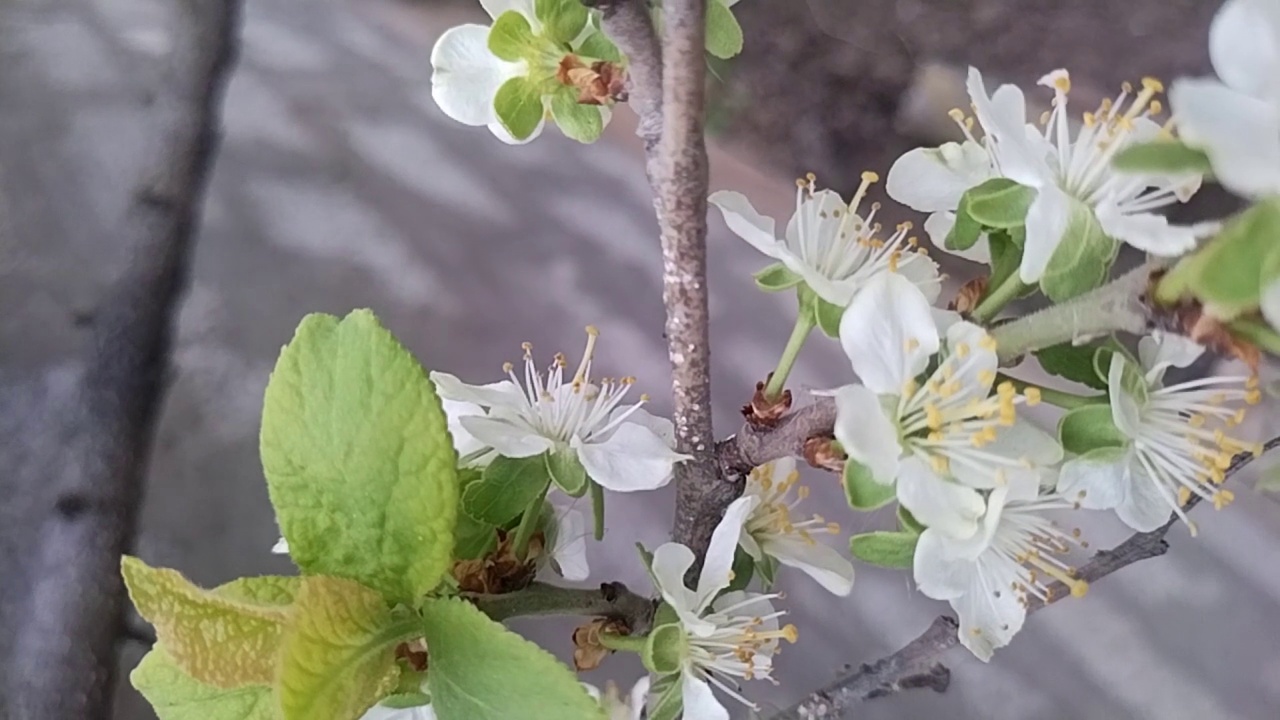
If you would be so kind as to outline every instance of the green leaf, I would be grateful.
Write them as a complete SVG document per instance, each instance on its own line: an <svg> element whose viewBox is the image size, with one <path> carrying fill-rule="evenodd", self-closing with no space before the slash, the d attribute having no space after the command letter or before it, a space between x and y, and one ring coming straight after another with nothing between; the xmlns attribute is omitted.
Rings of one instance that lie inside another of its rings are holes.
<svg viewBox="0 0 1280 720"><path fill-rule="evenodd" d="M454 558L460 560L480 559L493 551L497 546L497 527L477 520L462 512L459 516L455 535Z"/></svg>
<svg viewBox="0 0 1280 720"><path fill-rule="evenodd" d="M1172 175L1184 173L1211 174L1212 168L1208 156L1202 151L1175 140L1159 140L1133 144L1119 151L1111 162L1117 171L1147 174Z"/></svg>
<svg viewBox="0 0 1280 720"><path fill-rule="evenodd" d="M921 534L927 527L918 521L906 508L899 505L896 512L899 524L903 531L917 535Z"/></svg>
<svg viewBox="0 0 1280 720"><path fill-rule="evenodd" d="M376 592L353 581L334 577L311 576L303 578L294 607L293 623L286 635L277 684L284 720L355 720L396 687L399 674L394 647L413 636L417 623L395 620L382 597Z"/></svg>
<svg viewBox="0 0 1280 720"><path fill-rule="evenodd" d="M582 41L576 49L576 54L585 59L603 60L620 64L623 60L621 52L605 33L597 30Z"/></svg>
<svg viewBox="0 0 1280 720"><path fill-rule="evenodd" d="M1072 298L1097 287L1105 281L1118 251L1118 243L1104 233L1091 209L1078 201L1072 200L1073 208L1063 239L1052 255L1040 282L1041 289L1052 301L1059 302Z"/></svg>
<svg viewBox="0 0 1280 720"><path fill-rule="evenodd" d="M829 302L815 295L813 302L813 311L817 326L829 337L838 339L840 324L845 308Z"/></svg>
<svg viewBox="0 0 1280 720"><path fill-rule="evenodd" d="M464 511L474 519L495 526L504 526L523 512L542 494L550 482L547 463L542 455L523 458L497 457L484 469L482 479L467 486L463 493L462 504Z"/></svg>
<svg viewBox="0 0 1280 720"><path fill-rule="evenodd" d="M991 265L992 269L988 284L988 288L999 288L1019 271L1023 253L1023 240L1025 236L1025 228L1013 228L1005 231L994 231L988 235L988 245L991 255ZM1033 292L1035 288L1029 288L1027 293Z"/></svg>
<svg viewBox="0 0 1280 720"><path fill-rule="evenodd" d="M122 574L130 596L140 615L156 628L157 637L180 668L196 681L219 688L231 688L252 684L271 684L275 675L275 662L290 615L288 607L275 603L261 603L234 596L224 596L196 587L174 570L150 567L135 557L125 556L121 562Z"/></svg>
<svg viewBox="0 0 1280 720"><path fill-rule="evenodd" d="M1003 229L1023 226L1029 208L1036 196L1036 190L1019 184L1006 178L993 178L965 192L967 213L975 223L988 228Z"/></svg>
<svg viewBox="0 0 1280 720"><path fill-rule="evenodd" d="M884 506L896 497L895 486L880 483L873 479L870 468L851 458L846 461L842 477L847 499L851 507L861 510L870 510Z"/></svg>
<svg viewBox="0 0 1280 720"><path fill-rule="evenodd" d="M886 532L880 531L851 536L850 547L852 554L867 563L890 568L912 568L915 549L919 536L913 532Z"/></svg>
<svg viewBox="0 0 1280 720"><path fill-rule="evenodd" d="M583 689L572 672L544 650L491 620L471 604L457 599L429 600L422 611L422 623L430 653L430 669L428 677L433 709L441 720L604 720L604 711Z"/></svg>
<svg viewBox="0 0 1280 720"><path fill-rule="evenodd" d="M767 292L777 292L794 287L803 281L801 276L791 271L781 262L772 264L757 272L753 276L756 286Z"/></svg>
<svg viewBox="0 0 1280 720"><path fill-rule="evenodd" d="M1048 373L1101 390L1107 390L1106 366L1108 366L1111 351L1095 343L1076 345L1067 342L1038 350L1034 353L1042 368ZM1106 360L1102 365L1103 371L1099 374L1096 359L1103 356Z"/></svg>
<svg viewBox="0 0 1280 720"><path fill-rule="evenodd" d="M430 704L431 699L428 695L418 692L413 692L409 693L397 693L386 697L380 700L378 704L393 709L404 709L420 707Z"/></svg>
<svg viewBox="0 0 1280 720"><path fill-rule="evenodd" d="M736 56L742 51L744 40L742 28L729 7L721 0L709 0L706 5L706 49L712 55L721 59L727 59Z"/></svg>
<svg viewBox="0 0 1280 720"><path fill-rule="evenodd" d="M287 606L292 604L297 594L300 578L296 576L254 576L239 578L219 586L212 591L214 595L243 602L270 605Z"/></svg>
<svg viewBox="0 0 1280 720"><path fill-rule="evenodd" d="M1195 253L1184 258L1161 279L1157 287L1157 298L1167 303L1189 295L1212 306L1216 318L1228 320L1259 307L1263 289L1280 270L1280 197L1258 203L1229 222L1220 234Z"/></svg>
<svg viewBox="0 0 1280 720"><path fill-rule="evenodd" d="M563 134L581 143L593 143L599 138L603 130L604 124L600 106L581 104L577 101L577 91L569 87L561 87L551 98L551 114Z"/></svg>
<svg viewBox="0 0 1280 720"><path fill-rule="evenodd" d="M494 98L494 110L502 126L514 137L519 140L527 140L543 121L545 112L541 90L528 77L513 77L506 81L498 90Z"/></svg>
<svg viewBox="0 0 1280 720"><path fill-rule="evenodd" d="M379 591L392 602L411 602L435 588L449 567L458 499L457 460L441 403L424 370L369 311L357 310L343 319L321 314L307 316L281 354L266 389L261 435L261 456L273 506L292 558L303 573L347 577Z"/></svg>
<svg viewBox="0 0 1280 720"><path fill-rule="evenodd" d="M488 48L494 55L503 60L513 62L524 59L537 49L537 42L529 21L519 11L509 10L499 15L492 26L488 38Z"/></svg>
<svg viewBox="0 0 1280 720"><path fill-rule="evenodd" d="M157 644L140 662L130 674L130 682L151 705L160 720L280 720L280 715L271 688L265 684L243 686L231 689L218 688L198 682L183 672L161 644Z"/></svg>
<svg viewBox="0 0 1280 720"><path fill-rule="evenodd" d="M566 447L565 449L549 451L541 456L544 460L547 473L556 486L570 496L579 497L586 491L587 483L587 476L585 468L579 460L576 453Z"/></svg>
<svg viewBox="0 0 1280 720"><path fill-rule="evenodd" d="M677 673L658 678L652 683L646 706L648 720L675 720L680 717L683 710L683 701L681 675Z"/></svg>
<svg viewBox="0 0 1280 720"><path fill-rule="evenodd" d="M1124 436L1114 423L1111 407L1105 404L1079 406L1064 414L1059 423L1058 432L1061 444L1066 451L1082 455L1097 448L1110 447L1122 447L1128 443L1128 438Z"/></svg>
<svg viewBox="0 0 1280 720"><path fill-rule="evenodd" d="M944 241L945 247L952 250L966 250L972 247L981 237L983 229L980 223L973 219L968 210L968 194L962 196L957 209L955 222Z"/></svg>
<svg viewBox="0 0 1280 720"><path fill-rule="evenodd" d="M657 674L662 675L678 672L688 651L688 641L682 627L678 622L655 627L648 636L641 657L644 667Z"/></svg>
<svg viewBox="0 0 1280 720"><path fill-rule="evenodd" d="M580 0L534 0L534 14L543 26L543 36L560 45L566 45L573 40L581 33L589 18L588 12Z"/></svg>

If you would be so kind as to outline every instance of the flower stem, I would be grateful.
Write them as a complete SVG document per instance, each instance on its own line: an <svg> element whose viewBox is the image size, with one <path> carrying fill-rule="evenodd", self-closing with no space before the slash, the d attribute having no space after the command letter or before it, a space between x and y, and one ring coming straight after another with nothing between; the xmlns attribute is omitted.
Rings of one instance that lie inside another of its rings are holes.
<svg viewBox="0 0 1280 720"><path fill-rule="evenodd" d="M602 632L598 636L601 645L606 648L613 650L619 650L638 653L642 653L647 642L647 636L620 635L611 633Z"/></svg>
<svg viewBox="0 0 1280 720"><path fill-rule="evenodd" d="M592 505L594 526L594 540L601 541L604 536L605 527L604 520L605 504L603 488L597 483L588 479L588 482Z"/></svg>
<svg viewBox="0 0 1280 720"><path fill-rule="evenodd" d="M991 335L996 341L1001 362L1006 363L1032 351L1069 341L1081 341L1119 331L1141 334L1146 331L1150 313L1140 300L1147 287L1152 267L1144 265L1109 283L1080 296L991 329Z"/></svg>
<svg viewBox="0 0 1280 720"><path fill-rule="evenodd" d="M997 376L997 383L1005 381L1011 382L1020 394L1025 394L1027 389L1032 389L1038 391L1042 401L1064 409L1071 409L1091 404L1106 403L1108 400L1106 395L1100 394L1085 396L1042 386L1000 373Z"/></svg>
<svg viewBox="0 0 1280 720"><path fill-rule="evenodd" d="M1015 271L999 285L989 290L970 314L972 319L983 324L987 324L1009 303L1030 287L1022 282Z"/></svg>
<svg viewBox="0 0 1280 720"><path fill-rule="evenodd" d="M526 559L529 542L537 526L542 514L542 509L545 498L551 483L548 481L538 496L526 509L516 532L513 549L518 560L522 562Z"/></svg>
<svg viewBox="0 0 1280 720"><path fill-rule="evenodd" d="M1280 355L1280 334L1267 323L1257 318L1242 318L1231 322L1228 326L1230 332L1275 355Z"/></svg>
<svg viewBox="0 0 1280 720"><path fill-rule="evenodd" d="M801 308L790 336L775 370L771 376L764 392L765 397L771 399L777 398L781 393L797 358L800 350L814 326L813 314L805 308Z"/></svg>

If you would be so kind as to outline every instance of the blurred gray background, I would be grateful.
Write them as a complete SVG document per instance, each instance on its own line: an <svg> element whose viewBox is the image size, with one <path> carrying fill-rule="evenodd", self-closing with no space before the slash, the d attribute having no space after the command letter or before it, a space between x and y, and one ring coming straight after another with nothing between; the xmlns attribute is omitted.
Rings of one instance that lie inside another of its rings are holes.
<svg viewBox="0 0 1280 720"><path fill-rule="evenodd" d="M205 586L249 574L289 572L289 562L267 553L277 536L257 457L256 436L261 394L276 354L304 313L370 307L429 367L488 382L528 339L541 355L579 352L587 323L601 327L598 367L609 375L635 374L659 413L669 410L656 227L629 111L621 110L602 143L585 148L554 134L517 149L444 118L430 99L430 47L447 26L483 17L476 2L407 4L391 0L247 0L242 57L226 97L224 142L205 208L190 289L182 310L176 368L155 445L136 552L151 563L173 566ZM739 189L776 217L790 215L794 173L811 169L840 186L868 167L884 172L919 120L903 99L926 62L977 63L1023 82L1061 63L1078 63L1085 94L1148 73L1197 71L1205 68L1204 32L1215 2L936 2L747 0L738 6L748 36L748 54L720 70L715 120L724 133L713 153L713 188ZM985 666L959 649L946 656L955 677L945 696L922 692L871 702L858 717L1065 720L1069 718L1270 719L1280 712L1280 504L1251 490L1252 480L1236 484L1237 503L1221 513L1199 510L1200 538L1174 528L1171 553L1097 584L1083 601L1066 601L1033 618L1013 645ZM135 167L150 88L166 49L165 0L5 0L0 7L0 377L9 402L40 402L33 388L56 386L93 320L90 310L126 258L98 232L118 220ZM835 599L801 576L783 571L781 585L802 638L778 662L778 686L748 684L748 696L782 705L833 679L844 664L873 660L915 637L944 606L915 593L907 573L861 567L853 595ZM789 332L794 299L757 293L749 276L766 261L714 219L710 241L715 400L719 435L733 431L753 383L771 368ZM673 493L610 497L608 538L590 550L594 574L649 589L631 546L666 541ZM837 345L815 337L801 358L793 388L832 387L852 378ZM885 517L848 515L835 477L812 472L813 506L854 533L888 525ZM519 625L565 658L573 622L543 620ZM616 657L584 679L628 684L641 673L638 664ZM119 720L153 717L121 673L116 709ZM1125 536L1117 520L1091 516L1082 522L1097 547ZM132 668L145 649L122 642L121 669ZM23 518L7 511L0 532L19 537Z"/></svg>

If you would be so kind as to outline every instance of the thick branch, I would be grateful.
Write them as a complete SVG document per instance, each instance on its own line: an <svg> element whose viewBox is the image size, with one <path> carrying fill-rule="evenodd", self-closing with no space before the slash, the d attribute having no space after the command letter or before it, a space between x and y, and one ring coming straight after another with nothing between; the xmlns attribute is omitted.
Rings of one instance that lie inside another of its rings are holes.
<svg viewBox="0 0 1280 720"><path fill-rule="evenodd" d="M23 578L9 584L23 593L16 599L8 685L0 695L0 717L52 720L96 720L110 714L116 643L124 627L124 598L118 559L132 544L135 514L165 380L175 306L184 287L198 210L216 147L219 109L233 59L240 0L185 0L171 3L175 24L169 70L155 103L154 139L124 222L112 232L133 257L100 306L84 360L85 368L71 400L49 412L32 431L30 447L6 468L16 483L39 497L33 545Z"/></svg>
<svg viewBox="0 0 1280 720"><path fill-rule="evenodd" d="M638 634L648 631L656 607L653 600L636 594L619 582L605 583L594 589L565 588L536 582L518 592L491 595L475 594L466 596L481 610L492 619L499 621L522 616L573 615L613 618L625 621L633 633Z"/></svg>
<svg viewBox="0 0 1280 720"><path fill-rule="evenodd" d="M854 706L864 701L914 688L928 687L941 692L947 688L950 673L937 661L944 653L959 644L956 620L942 615L923 634L895 653L870 664L864 664L855 672L812 694L792 708L774 715L770 720L804 720L841 717ZM1166 554L1168 547L1165 536L1179 518L1172 514L1168 522L1154 531L1135 533L1116 547L1096 553L1090 561L1077 569L1076 577L1092 583L1136 562ZM1029 614L1070 595L1068 588L1058 581L1047 588L1048 602L1033 599L1028 608ZM1226 473L1229 478L1258 456L1242 453L1234 458ZM1280 447L1280 437L1275 437L1263 445L1264 452ZM1194 495L1184 509L1189 510L1199 502L1199 496Z"/></svg>

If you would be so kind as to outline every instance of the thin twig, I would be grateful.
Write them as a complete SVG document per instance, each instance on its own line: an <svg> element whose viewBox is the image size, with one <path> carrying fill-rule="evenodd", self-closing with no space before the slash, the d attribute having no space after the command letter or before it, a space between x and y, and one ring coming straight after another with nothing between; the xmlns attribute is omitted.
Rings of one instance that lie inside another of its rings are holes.
<svg viewBox="0 0 1280 720"><path fill-rule="evenodd" d="M914 688L927 687L940 692L947 688L950 673L937 661L944 653L959 644L956 621L948 616L941 616L921 635L898 651L872 663L863 665L856 671L813 693L796 705L772 716L769 720L809 720L815 718L840 718L854 706L868 700ZM1175 513L1165 524L1153 531L1135 533L1116 547L1096 553L1090 561L1077 569L1076 577L1092 583L1136 562L1166 554L1168 547L1165 536L1179 518ZM1028 606L1028 614L1071 595L1064 583L1056 582L1047 588L1047 601L1032 599ZM1251 453L1243 453L1236 456L1225 473L1229 478L1258 456ZM1263 453L1280 446L1280 436L1263 444ZM1199 496L1193 495L1183 511L1189 510L1199 502Z"/></svg>
<svg viewBox="0 0 1280 720"><path fill-rule="evenodd" d="M566 588L536 582L521 591L503 594L470 594L464 595L489 617L497 621L523 616L570 615L605 617L624 621L634 634L639 634L648 631L655 609L655 601L636 594L619 582L605 583L596 588L586 589Z"/></svg>

